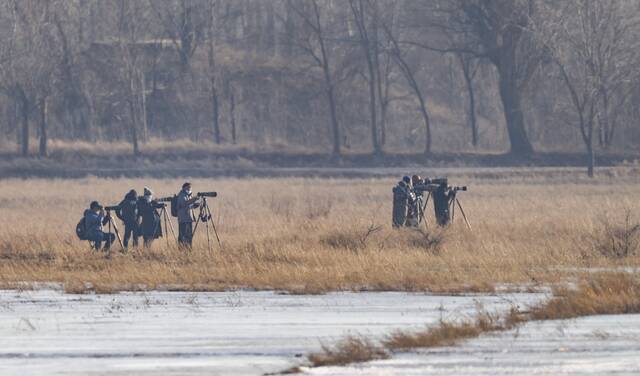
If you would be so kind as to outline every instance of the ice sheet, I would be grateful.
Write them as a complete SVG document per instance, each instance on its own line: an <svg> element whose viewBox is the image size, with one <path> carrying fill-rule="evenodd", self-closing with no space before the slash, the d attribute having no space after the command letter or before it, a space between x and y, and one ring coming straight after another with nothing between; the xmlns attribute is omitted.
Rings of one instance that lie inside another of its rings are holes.
<svg viewBox="0 0 640 376"><path fill-rule="evenodd" d="M395 329L418 328L442 319L470 316L481 305L490 310L505 310L514 304L526 305L545 298L544 294L514 294L455 296L439 296L393 292L368 293L337 293L309 296L244 291L209 293L163 292L125 293L110 295L71 295L52 290L34 291L0 291L0 375L197 375L260 374L278 371L301 363L301 355L319 348L321 343L331 343L349 333L379 336Z"/></svg>
<svg viewBox="0 0 640 376"><path fill-rule="evenodd" d="M440 376L449 375L474 375L478 376L517 375L640 375L640 315L614 315L586 317L574 320L553 321L528 323L522 328L505 333L487 335L468 341L461 346L442 348L426 351L398 354L391 359L344 367L331 367L312 369L309 373L319 375L432 375Z"/></svg>

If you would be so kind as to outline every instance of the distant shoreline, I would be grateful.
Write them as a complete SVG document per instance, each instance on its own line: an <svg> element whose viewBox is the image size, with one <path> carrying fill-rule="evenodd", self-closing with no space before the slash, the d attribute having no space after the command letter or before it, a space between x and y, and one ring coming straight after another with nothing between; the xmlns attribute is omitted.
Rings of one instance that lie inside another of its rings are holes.
<svg viewBox="0 0 640 376"><path fill-rule="evenodd" d="M195 153L175 154L155 152L135 157L118 153L110 154L76 152L54 154L47 158L30 157L26 158L8 154L0 155L0 179L15 178L81 178L92 176L109 178L124 177L156 177L160 178L183 177L284 177L357 178L394 176L411 172L461 175L483 178L506 176L529 176L533 171L552 176L568 174L579 176L584 171L584 155L576 153L539 153L527 158L515 158L508 154L434 154L427 156L423 154L387 154L383 155L353 154L345 155L338 158L320 154L264 153ZM601 172L617 177L620 169L624 170L623 177L634 177L640 175L640 156L616 154L598 156L596 165Z"/></svg>

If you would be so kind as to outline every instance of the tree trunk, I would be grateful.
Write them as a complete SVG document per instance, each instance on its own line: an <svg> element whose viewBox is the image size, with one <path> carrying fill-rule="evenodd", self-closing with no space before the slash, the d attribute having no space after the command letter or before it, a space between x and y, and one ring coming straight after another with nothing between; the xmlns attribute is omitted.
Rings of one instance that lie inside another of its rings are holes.
<svg viewBox="0 0 640 376"><path fill-rule="evenodd" d="M524 123L524 119L521 102L521 92L517 86L517 83L511 71L516 68L507 69L498 67L499 79L499 89L504 111L510 145L510 153L517 156L526 157L533 154L533 149L527 135Z"/></svg>
<svg viewBox="0 0 640 376"><path fill-rule="evenodd" d="M383 149L385 144L386 144L386 119L387 113L388 103L381 103L380 107L381 111L380 118L380 133L381 131L380 137L381 135L380 140L381 150Z"/></svg>
<svg viewBox="0 0 640 376"><path fill-rule="evenodd" d="M476 115L475 108L475 93L473 85L473 81L475 73L471 73L470 61L466 60L464 56L459 56L460 61L462 69L469 100L468 116L469 124L471 130L472 142L473 148L477 147L478 143L478 132Z"/></svg>
<svg viewBox="0 0 640 376"><path fill-rule="evenodd" d="M367 54L367 59L369 75L369 89L370 101L369 105L370 109L370 117L371 125L370 123L372 141L373 153L376 154L380 154L381 152L380 144L378 140L377 122L376 115L377 111L376 102L376 89L375 85L376 77L372 60L369 54Z"/></svg>
<svg viewBox="0 0 640 376"><path fill-rule="evenodd" d="M236 120L235 117L235 96L233 87L230 84L229 91L229 102L230 110L229 108L230 113L231 131L232 144L235 145L237 142Z"/></svg>
<svg viewBox="0 0 640 376"><path fill-rule="evenodd" d="M141 91L140 96L141 103L140 104L140 110L142 117L142 128L143 126L142 138L143 142L147 142L149 137L148 132L149 132L148 128L147 115L147 107L146 84L146 80L143 72L140 72L139 78Z"/></svg>
<svg viewBox="0 0 640 376"><path fill-rule="evenodd" d="M595 158L595 154L593 146L593 142L591 139L590 141L587 145L587 173L589 178L593 178L594 176Z"/></svg>
<svg viewBox="0 0 640 376"><path fill-rule="evenodd" d="M472 137L472 144L474 148L478 146L479 137L478 134L478 129L475 108L475 96L473 86L473 84L470 80L468 83L469 107L469 120L471 129Z"/></svg>
<svg viewBox="0 0 640 376"><path fill-rule="evenodd" d="M333 143L332 154L335 156L339 156L341 152L340 150L339 127L337 117L337 113L335 103L333 88L329 82L329 88L327 89L327 93L330 109L331 124L331 128L333 139Z"/></svg>
<svg viewBox="0 0 640 376"><path fill-rule="evenodd" d="M320 14L317 3L315 0L312 3L314 11L317 30L317 37L320 48L321 56L321 66L323 70L324 77L326 88L326 93L328 98L330 113L330 121L331 133L333 138L332 143L333 143L332 152L333 156L339 156L341 152L340 143L340 135L335 100L333 83L331 78L329 57L326 49L324 36L322 30L320 22Z"/></svg>
<svg viewBox="0 0 640 376"><path fill-rule="evenodd" d="M13 112L12 116L11 123L15 130L16 138L16 140L17 152L20 153L21 140L21 136L19 120L21 115L20 106L17 99L14 99L13 104Z"/></svg>
<svg viewBox="0 0 640 376"><path fill-rule="evenodd" d="M40 128L39 151L39 156L42 158L47 157L48 152L47 147L48 138L47 133L47 123L48 105L46 96L40 99L39 108L40 114L39 121Z"/></svg>
<svg viewBox="0 0 640 376"><path fill-rule="evenodd" d="M21 152L22 156L27 157L29 154L29 142L30 134L28 114L29 110L29 104L25 94L23 92L21 95L21 113L22 129L21 148Z"/></svg>
<svg viewBox="0 0 640 376"><path fill-rule="evenodd" d="M140 155L139 148L137 126L135 105L134 103L135 99L132 95L129 101L130 117L131 125L130 123L131 136L131 140L133 148L133 153L136 157Z"/></svg>
<svg viewBox="0 0 640 376"><path fill-rule="evenodd" d="M218 95L215 84L215 77L210 77L211 93L212 117L213 132L214 134L214 140L216 144L220 144L221 142L219 120L219 104Z"/></svg>
<svg viewBox="0 0 640 376"><path fill-rule="evenodd" d="M425 129L425 138L426 136L424 154L428 155L431 153L432 143L431 131L430 120L422 94L417 90L417 96L419 100L420 107L420 111L422 115L424 121Z"/></svg>

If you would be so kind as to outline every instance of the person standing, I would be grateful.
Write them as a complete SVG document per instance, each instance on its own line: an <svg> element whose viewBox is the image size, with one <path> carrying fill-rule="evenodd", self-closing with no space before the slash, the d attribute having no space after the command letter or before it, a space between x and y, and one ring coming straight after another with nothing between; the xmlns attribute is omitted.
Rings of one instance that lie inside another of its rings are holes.
<svg viewBox="0 0 640 376"><path fill-rule="evenodd" d="M179 234L178 241L180 246L190 249L192 245L193 231L193 223L195 220L192 210L199 206L199 197L192 197L191 184L192 183L186 182L182 185L182 188L177 197L177 215L179 226Z"/></svg>
<svg viewBox="0 0 640 376"><path fill-rule="evenodd" d="M149 248L154 240L162 236L162 230L160 216L157 209L162 207L162 205L153 199L153 192L147 187L145 187L143 196L138 201L138 216L141 220L140 232L141 232L143 239L145 248Z"/></svg>
<svg viewBox="0 0 640 376"><path fill-rule="evenodd" d="M94 243L95 251L100 251L103 240L105 242L104 251L108 253L112 244L115 239L115 235L111 233L106 233L102 231L102 226L107 224L110 220L110 216L105 216L105 212L102 206L96 201L92 201L88 210L87 208L84 213L86 237L86 239Z"/></svg>
<svg viewBox="0 0 640 376"><path fill-rule="evenodd" d="M140 235L140 228L138 212L138 196L136 191L132 189L126 195L119 205L117 210L115 212L118 218L123 221L125 228L123 243L125 249L128 248L129 239L132 238L133 247L138 248L138 239Z"/></svg>

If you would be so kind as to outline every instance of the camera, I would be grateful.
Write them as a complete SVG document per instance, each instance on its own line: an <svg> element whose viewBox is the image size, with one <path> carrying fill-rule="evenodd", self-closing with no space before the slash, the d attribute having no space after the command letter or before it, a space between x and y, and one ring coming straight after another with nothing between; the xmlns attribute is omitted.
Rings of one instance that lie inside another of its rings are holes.
<svg viewBox="0 0 640 376"><path fill-rule="evenodd" d="M467 191L467 186L455 186L451 188L451 190L456 191Z"/></svg>
<svg viewBox="0 0 640 376"><path fill-rule="evenodd" d="M428 180L429 185L430 184L441 185L448 185L448 178L433 178L435 179Z"/></svg>
<svg viewBox="0 0 640 376"><path fill-rule="evenodd" d="M164 197L156 199L156 201L161 202L171 202L173 198L173 197L168 196L170 197Z"/></svg>
<svg viewBox="0 0 640 376"><path fill-rule="evenodd" d="M197 197L217 197L217 192L198 192L197 195Z"/></svg>
<svg viewBox="0 0 640 376"><path fill-rule="evenodd" d="M106 206L105 205L104 210L109 211L114 211L119 209L121 207L117 206Z"/></svg>

